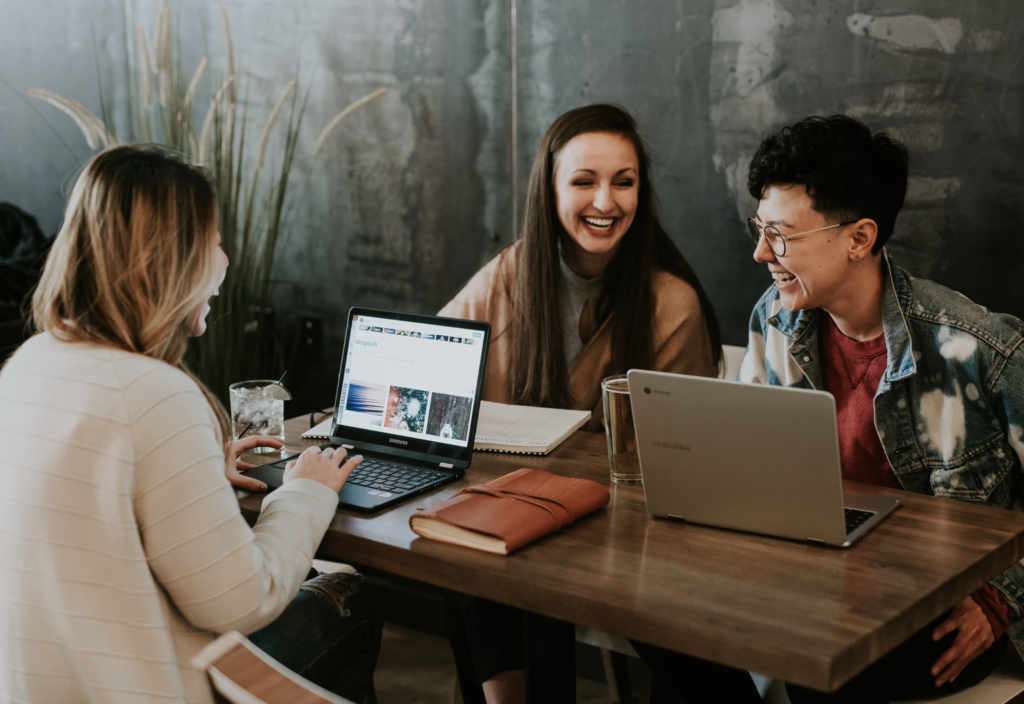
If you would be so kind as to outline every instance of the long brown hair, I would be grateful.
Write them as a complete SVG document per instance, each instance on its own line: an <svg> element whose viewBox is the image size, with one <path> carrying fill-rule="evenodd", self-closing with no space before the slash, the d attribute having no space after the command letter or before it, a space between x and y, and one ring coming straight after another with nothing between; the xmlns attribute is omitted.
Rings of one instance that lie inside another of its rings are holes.
<svg viewBox="0 0 1024 704"><path fill-rule="evenodd" d="M512 317L511 392L516 403L554 407L570 407L573 403L564 351L559 301L559 238L564 229L557 216L553 173L560 150L574 137L588 133L612 133L631 141L639 161L639 195L635 217L603 275L604 285L600 307L610 311L612 373L623 373L632 368L649 368L653 360L653 329L654 301L651 282L656 269L668 272L687 282L697 293L710 338L712 357L717 365L722 355L720 334L716 316L699 279L659 221L656 195L650 175L650 161L632 115L618 105L596 104L567 111L551 125L538 147L531 172L524 218L517 248L515 278L511 281Z"/></svg>
<svg viewBox="0 0 1024 704"><path fill-rule="evenodd" d="M216 245L217 240L216 203L213 187L204 172L156 145L129 144L106 149L89 161L72 190L62 226L56 237L30 305L36 332L49 332L63 341L96 343L159 359L187 373L196 381L217 416L223 440L230 440L229 419L222 405L182 362L190 332L186 318L204 301L217 274Z"/></svg>

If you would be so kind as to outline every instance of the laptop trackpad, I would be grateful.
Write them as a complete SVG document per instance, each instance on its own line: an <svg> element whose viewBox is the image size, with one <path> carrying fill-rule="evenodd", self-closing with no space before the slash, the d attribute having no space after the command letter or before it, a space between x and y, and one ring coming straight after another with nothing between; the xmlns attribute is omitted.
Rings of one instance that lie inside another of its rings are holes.
<svg viewBox="0 0 1024 704"><path fill-rule="evenodd" d="M365 511L374 509L392 495L379 492L370 493L370 489L346 484L339 493L339 502L347 505L352 508ZM253 477L265 483L271 491L282 486L285 460L278 463L269 463L244 472L243 476Z"/></svg>
<svg viewBox="0 0 1024 704"><path fill-rule="evenodd" d="M277 463L265 464L244 472L243 476L257 479L267 485L269 489L275 489L281 487L283 482L284 467L277 467Z"/></svg>

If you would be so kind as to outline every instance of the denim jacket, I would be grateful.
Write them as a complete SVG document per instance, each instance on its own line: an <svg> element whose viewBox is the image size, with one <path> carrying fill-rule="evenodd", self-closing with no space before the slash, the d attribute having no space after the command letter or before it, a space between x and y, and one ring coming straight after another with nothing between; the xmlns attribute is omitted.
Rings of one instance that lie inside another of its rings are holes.
<svg viewBox="0 0 1024 704"><path fill-rule="evenodd" d="M1024 323L1012 316L990 312L958 293L930 281L915 279L882 255L887 274L882 309L888 363L874 397L874 425L892 469L905 490L1024 512L1024 344ZM740 381L803 388L823 389L818 336L818 310L785 311L773 284L758 301L750 320L748 345L737 377ZM1024 559L990 581L1019 617L1011 620L1010 634L1019 652L1024 650Z"/></svg>

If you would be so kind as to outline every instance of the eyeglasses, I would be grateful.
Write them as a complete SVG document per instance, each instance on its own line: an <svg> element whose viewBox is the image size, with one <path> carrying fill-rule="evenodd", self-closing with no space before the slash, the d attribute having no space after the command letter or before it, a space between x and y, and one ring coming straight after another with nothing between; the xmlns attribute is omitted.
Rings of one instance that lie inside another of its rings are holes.
<svg viewBox="0 0 1024 704"><path fill-rule="evenodd" d="M853 224L857 220L844 222L817 229L789 235L782 235L774 226L761 224L756 218L747 218L749 233L757 246L762 235L776 256L785 256L787 241L799 238L807 235Z"/></svg>

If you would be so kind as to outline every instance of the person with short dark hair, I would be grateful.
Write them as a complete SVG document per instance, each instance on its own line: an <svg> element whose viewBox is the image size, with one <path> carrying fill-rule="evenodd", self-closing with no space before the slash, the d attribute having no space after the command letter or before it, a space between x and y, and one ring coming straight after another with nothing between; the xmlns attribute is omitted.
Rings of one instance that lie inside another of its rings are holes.
<svg viewBox="0 0 1024 704"><path fill-rule="evenodd" d="M994 313L945 287L913 276L896 266L885 250L906 194L909 158L902 143L847 116L809 117L766 138L751 161L747 187L760 206L748 223L757 261L767 265L775 281L758 302L750 319L748 344L738 376L740 381L828 391L835 397L843 478L1024 512L1024 392L1024 323L1011 316ZM788 685L792 703L835 702L866 704L943 695L973 686L992 671L1012 638L1018 650L1024 649L1024 567L1019 562L995 577L831 695ZM720 692L731 691L730 701L760 701L748 673L674 654L640 643L636 648L655 670L658 686L684 701L721 701ZM774 421L790 433L784 415Z"/></svg>

